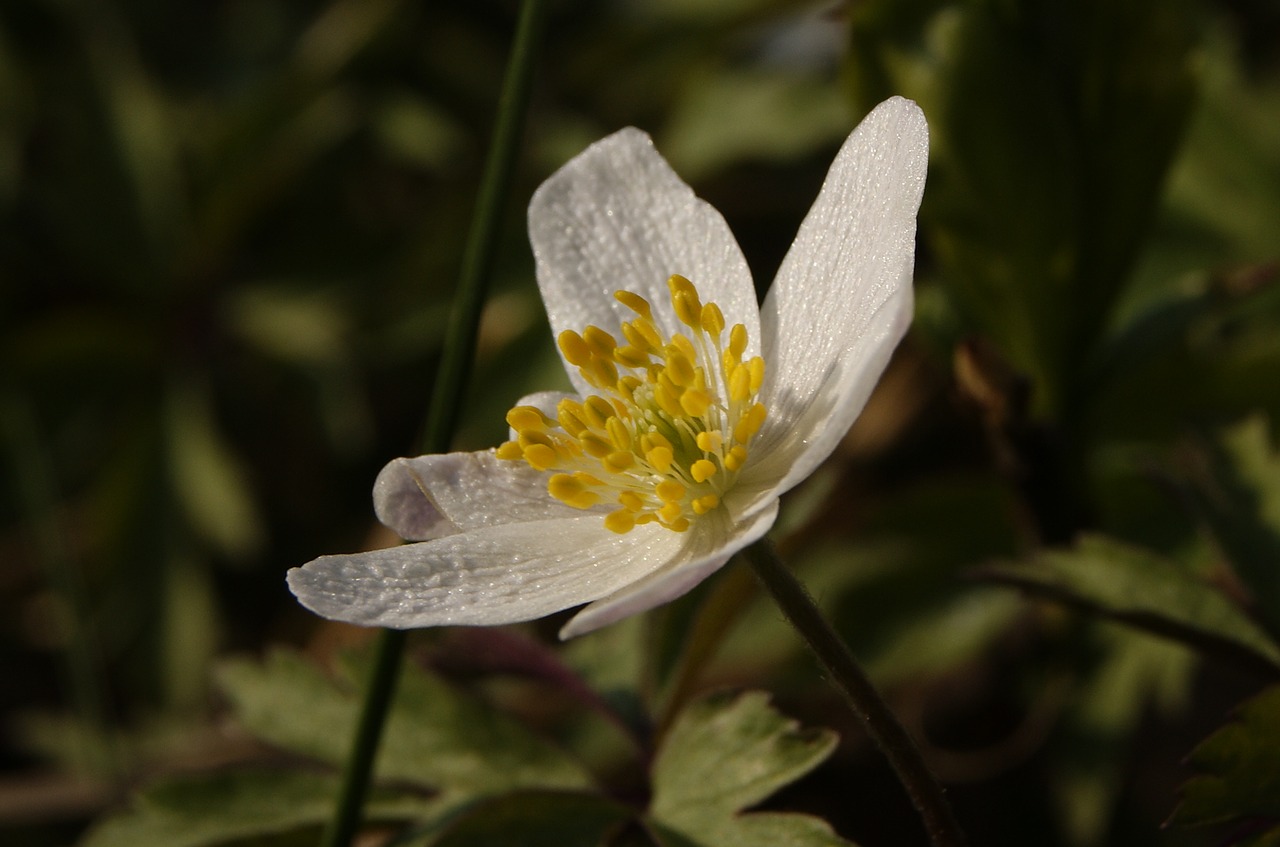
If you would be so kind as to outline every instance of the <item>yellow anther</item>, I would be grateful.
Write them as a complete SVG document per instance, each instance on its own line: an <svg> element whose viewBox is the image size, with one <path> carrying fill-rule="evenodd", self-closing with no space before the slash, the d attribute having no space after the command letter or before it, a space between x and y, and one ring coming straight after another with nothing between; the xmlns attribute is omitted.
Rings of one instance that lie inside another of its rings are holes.
<svg viewBox="0 0 1280 847"><path fill-rule="evenodd" d="M632 341L636 346L640 346L647 350L654 351L661 349L663 345L663 341L661 335L650 319L636 319L630 323L638 341Z"/></svg>
<svg viewBox="0 0 1280 847"><path fill-rule="evenodd" d="M654 387L654 398L663 412L672 417L678 417L683 414L683 410L680 404L678 396L667 386L660 383Z"/></svg>
<svg viewBox="0 0 1280 847"><path fill-rule="evenodd" d="M632 292L624 290L615 291L614 297L625 306L645 318L651 318L651 307L647 300L641 296Z"/></svg>
<svg viewBox="0 0 1280 847"><path fill-rule="evenodd" d="M574 476L561 473L552 476L548 481L548 492L557 499L575 508L584 509L590 508L598 503L600 499L599 495L586 489L582 482Z"/></svg>
<svg viewBox="0 0 1280 847"><path fill-rule="evenodd" d="M682 394L680 398L681 407L686 414L692 417L702 418L706 415L712 403L712 398L704 391L696 389L689 389Z"/></svg>
<svg viewBox="0 0 1280 847"><path fill-rule="evenodd" d="M673 347L669 347L666 352L666 367L665 372L672 382L681 387L689 387L694 384L696 376L694 365L691 360L678 350Z"/></svg>
<svg viewBox="0 0 1280 847"><path fill-rule="evenodd" d="M645 353L652 352L657 349L652 342L652 336L641 328L642 321L638 320L621 324L621 333L628 344Z"/></svg>
<svg viewBox="0 0 1280 847"><path fill-rule="evenodd" d="M659 474L665 474L669 472L674 459L673 451L668 447L659 446L645 451L645 458L648 464Z"/></svg>
<svg viewBox="0 0 1280 847"><path fill-rule="evenodd" d="M605 358L610 357L617 344L616 339L607 332L593 325L587 325L582 334L583 339L593 355Z"/></svg>
<svg viewBox="0 0 1280 847"><path fill-rule="evenodd" d="M759 356L743 361L750 342L745 325L734 324L724 345L725 317L717 303L703 303L692 281L675 274L668 279L671 306L662 317L669 328L672 314L688 329L666 336L659 330L649 301L634 292L618 291L614 297L635 315L612 334L597 326L561 332L556 340L563 356L594 389L586 397L560 400L553 419L533 405L515 406L506 416L515 435L494 452L499 459L522 459L535 469L548 472L547 492L558 501L585 510L613 499L618 506L603 519L608 530L621 533L651 522L673 531L685 532L698 517L716 509L747 460L749 443L765 422L765 407L754 400L764 382L765 364Z"/></svg>
<svg viewBox="0 0 1280 847"><path fill-rule="evenodd" d="M635 369L640 369L646 367L650 362L649 354L632 344L617 348L614 352L614 360L625 367Z"/></svg>
<svg viewBox="0 0 1280 847"><path fill-rule="evenodd" d="M693 283L687 278L679 274L673 274L668 279L668 286L670 294L674 297L678 293L682 293L695 299L698 298L697 290Z"/></svg>
<svg viewBox="0 0 1280 847"><path fill-rule="evenodd" d="M604 520L604 524L607 530L620 534L625 534L634 528L636 524L636 514L629 509L623 508L609 514Z"/></svg>
<svg viewBox="0 0 1280 847"><path fill-rule="evenodd" d="M640 496L634 492L630 491L625 491L618 495L618 502L626 508L632 511L638 512L644 508L644 502Z"/></svg>
<svg viewBox="0 0 1280 847"><path fill-rule="evenodd" d="M745 402L752 397L750 371L747 366L739 364L733 367L729 375L728 386L730 399L735 402Z"/></svg>
<svg viewBox="0 0 1280 847"><path fill-rule="evenodd" d="M584 401L584 412L585 420L593 429L604 429L608 420L614 413L614 408L606 399L597 395L591 395Z"/></svg>
<svg viewBox="0 0 1280 847"><path fill-rule="evenodd" d="M531 406L516 406L507 413L506 421L510 427L518 432L525 430L542 430L554 424L538 409Z"/></svg>
<svg viewBox="0 0 1280 847"><path fill-rule="evenodd" d="M667 280L671 296L671 301L677 317L682 323L693 328L700 328L701 322L702 305L695 287L687 278L679 275L673 275Z"/></svg>
<svg viewBox="0 0 1280 847"><path fill-rule="evenodd" d="M606 469L613 473L622 473L629 469L634 463L635 457L633 453L625 451L614 451L602 458L602 463Z"/></svg>
<svg viewBox="0 0 1280 847"><path fill-rule="evenodd" d="M703 306L701 313L701 325L704 331L714 339L718 339L725 326L724 317L719 307L714 303L708 303Z"/></svg>
<svg viewBox="0 0 1280 847"><path fill-rule="evenodd" d="M671 345L690 360L698 360L698 354L694 345L688 337L681 333L674 333L671 339Z"/></svg>
<svg viewBox="0 0 1280 847"><path fill-rule="evenodd" d="M737 423L734 428L734 440L740 444L745 444L758 432L766 417L766 411L764 405L757 402Z"/></svg>
<svg viewBox="0 0 1280 847"><path fill-rule="evenodd" d="M596 388L606 390L616 384L618 377L616 366L608 359L594 358L589 367L580 367L580 372L584 378Z"/></svg>
<svg viewBox="0 0 1280 847"><path fill-rule="evenodd" d="M673 305L678 319L684 324L693 328L699 328L701 315L700 305L697 301L682 293L676 293L672 299Z"/></svg>
<svg viewBox="0 0 1280 847"><path fill-rule="evenodd" d="M610 441L599 434L591 431L584 431L579 437L579 442L584 452L593 458L602 459L614 451L614 447Z"/></svg>
<svg viewBox="0 0 1280 847"><path fill-rule="evenodd" d="M685 487L679 482L673 479L666 479L657 485L654 490L658 497L663 501L668 503L681 501L685 496L687 492Z"/></svg>
<svg viewBox="0 0 1280 847"><path fill-rule="evenodd" d="M592 357L590 348L584 339L577 333L572 330L565 330L558 335L558 345L565 358L569 363L579 367L587 367L591 362Z"/></svg>
<svg viewBox="0 0 1280 847"><path fill-rule="evenodd" d="M610 417L606 423L606 429L609 436L616 448L620 450L631 450L632 444L632 440L631 433L622 422L616 417Z"/></svg>
<svg viewBox="0 0 1280 847"><path fill-rule="evenodd" d="M661 446L669 451L674 451L674 445L663 435L659 432L655 431L651 431L641 436L641 447L645 452Z"/></svg>
<svg viewBox="0 0 1280 847"><path fill-rule="evenodd" d="M557 405L557 420L561 428L569 435L576 438L588 427L585 418L585 412L581 404L566 398Z"/></svg>
<svg viewBox="0 0 1280 847"><path fill-rule="evenodd" d="M544 445L550 447L554 447L554 437L549 433L545 431L533 429L525 429L517 433L517 440L522 447L528 447L535 444L540 445Z"/></svg>
<svg viewBox="0 0 1280 847"><path fill-rule="evenodd" d="M719 497L714 494L709 494L692 501L692 507L695 513L699 515L705 514L715 508L719 505Z"/></svg>
<svg viewBox="0 0 1280 847"><path fill-rule="evenodd" d="M544 444L532 444L525 447L523 451L523 457L535 470L542 471L548 470L555 465L557 456L553 448Z"/></svg>
<svg viewBox="0 0 1280 847"><path fill-rule="evenodd" d="M758 393L763 383L765 372L765 363L762 357L757 356L752 358L748 363L751 378L750 383L750 390L752 395Z"/></svg>

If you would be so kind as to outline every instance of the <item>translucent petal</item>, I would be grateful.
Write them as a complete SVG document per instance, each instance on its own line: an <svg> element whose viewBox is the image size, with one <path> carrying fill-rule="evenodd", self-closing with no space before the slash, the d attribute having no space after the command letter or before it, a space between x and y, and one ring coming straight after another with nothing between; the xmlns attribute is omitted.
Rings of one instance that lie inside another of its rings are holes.
<svg viewBox="0 0 1280 847"><path fill-rule="evenodd" d="M406 540L423 541L494 525L581 516L583 512L560 503L547 493L547 474L536 471L525 462L500 460L490 451L472 453L454 453L395 459L386 465L374 483L374 506L379 520Z"/></svg>
<svg viewBox="0 0 1280 847"><path fill-rule="evenodd" d="M595 601L580 612L561 629L560 638L569 638L586 633L624 618L653 608L683 595L725 564L732 555L764 535L774 523L778 512L778 502L774 500L745 520L735 525L722 510L702 517L687 534L687 540L681 552L662 568L608 596Z"/></svg>
<svg viewBox="0 0 1280 847"><path fill-rule="evenodd" d="M624 536L608 532L595 514L575 518L493 526L429 541L365 553L322 557L288 572L288 585L304 606L324 617L361 625L404 629L444 625L497 625L534 619L608 595L662 567L679 554L682 542L678 535L656 526L640 527Z"/></svg>
<svg viewBox="0 0 1280 847"><path fill-rule="evenodd" d="M739 481L780 494L806 477L831 452L857 416L911 320L916 218L927 170L928 134L923 114L913 101L895 97L879 105L853 132L838 153L814 206L806 217L766 299L761 316L762 343L768 368L761 396L770 416L751 450L752 456Z"/></svg>
<svg viewBox="0 0 1280 847"><path fill-rule="evenodd" d="M744 257L722 216L710 205L696 197L655 150L647 134L628 127L592 145L545 181L535 194L529 206L529 229L539 284L554 334L569 328L578 332L591 323L615 335L621 322L634 318L634 313L613 298L614 290L629 289L649 300L659 329L668 336L680 327L670 303L667 279L677 273L693 281L704 300L718 303L727 324L744 323L752 341L750 356L757 352L759 312L752 282ZM566 367L579 392L590 393L574 367Z"/></svg>

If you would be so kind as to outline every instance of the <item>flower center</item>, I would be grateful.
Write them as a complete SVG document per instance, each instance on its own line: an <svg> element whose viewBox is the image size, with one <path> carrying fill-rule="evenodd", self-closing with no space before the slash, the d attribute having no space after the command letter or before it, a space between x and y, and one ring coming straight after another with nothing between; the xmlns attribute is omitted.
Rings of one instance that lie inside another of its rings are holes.
<svg viewBox="0 0 1280 847"><path fill-rule="evenodd" d="M603 503L617 504L603 522L612 532L626 533L639 524L655 522L676 532L685 532L696 518L718 507L748 457L748 445L766 419L766 408L755 400L763 381L765 365L760 356L743 361L748 339L744 324L733 325L726 339L723 313L715 303L702 304L694 284L678 274L668 280L673 311L689 332L663 338L653 320L650 303L631 291L617 291L614 296L637 316L619 327L623 342L598 327L588 326L580 333L566 329L557 340L564 357L598 393L559 401L554 420L533 406L515 406L505 417L517 437L498 448L498 458L525 461L537 470L554 472L547 482L550 495L571 506L587 510Z"/></svg>

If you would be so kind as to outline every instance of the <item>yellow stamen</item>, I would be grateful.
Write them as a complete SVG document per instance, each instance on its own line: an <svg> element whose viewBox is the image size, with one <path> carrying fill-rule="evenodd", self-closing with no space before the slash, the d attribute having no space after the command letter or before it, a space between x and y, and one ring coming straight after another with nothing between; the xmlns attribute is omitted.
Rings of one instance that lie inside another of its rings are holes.
<svg viewBox="0 0 1280 847"><path fill-rule="evenodd" d="M581 399L563 399L557 404L554 419L532 405L513 407L506 418L515 436L496 450L498 459L524 461L537 470L548 471L547 492L558 501L579 509L602 509L604 527L619 534L652 522L674 532L686 532L698 518L722 507L724 496L749 458L750 443L765 422L766 409L755 399L764 382L765 364L759 356L743 360L750 341L744 323L733 324L725 339L726 319L717 303L703 303L692 281L674 274L667 280L671 307L659 321L670 328L673 314L682 331L663 337L649 301L634 292L616 291L616 300L636 315L612 334L596 326L562 331L556 339L562 355L595 390Z"/></svg>

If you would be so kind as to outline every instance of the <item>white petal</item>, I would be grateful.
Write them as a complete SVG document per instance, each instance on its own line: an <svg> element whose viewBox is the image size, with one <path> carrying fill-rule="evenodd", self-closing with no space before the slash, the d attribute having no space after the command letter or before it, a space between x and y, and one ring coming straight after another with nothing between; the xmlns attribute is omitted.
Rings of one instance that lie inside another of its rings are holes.
<svg viewBox="0 0 1280 847"><path fill-rule="evenodd" d="M775 500L742 523L731 525L723 510L702 517L688 533L689 539L679 555L664 567L608 596L594 602L581 611L560 630L560 638L565 639L586 633L624 618L653 608L683 595L718 569L736 552L763 536L775 522L779 505ZM712 523L714 517L724 521L718 526Z"/></svg>
<svg viewBox="0 0 1280 847"><path fill-rule="evenodd" d="M674 274L684 275L696 284L704 302L718 303L728 324L744 323L754 346L758 337L758 306L747 264L723 217L711 206L697 197L655 150L647 134L628 127L592 145L545 181L533 196L529 209L529 229L539 283L552 329L557 336L565 329L580 331L589 323L615 334L620 323L635 316L613 298L615 290L628 289L650 300L660 330L668 335L679 329L670 306L667 279ZM575 367L566 367L578 390L588 392Z"/></svg>
<svg viewBox="0 0 1280 847"><path fill-rule="evenodd" d="M752 448L751 468L744 468L742 482L758 486L770 479L775 496L805 478L832 451L857 416L911 320L916 218L927 170L928 134L924 117L917 104L899 97L880 104L854 131L838 153L814 206L806 217L766 299L761 316L762 342L768 370L761 396L770 416Z"/></svg>
<svg viewBox="0 0 1280 847"><path fill-rule="evenodd" d="M396 459L386 465L374 483L374 506L379 520L407 540L422 541L500 524L580 516L584 513L550 497L546 489L547 474L535 470L524 462L499 460L491 451L473 453L449 453Z"/></svg>
<svg viewBox="0 0 1280 847"><path fill-rule="evenodd" d="M681 550L678 535L655 525L640 527L622 536L607 531L596 514L567 519L495 526L425 542L360 554L321 557L288 573L288 585L304 606L325 617L361 625L404 629L444 625L497 625L538 618L612 593L662 567Z"/></svg>

